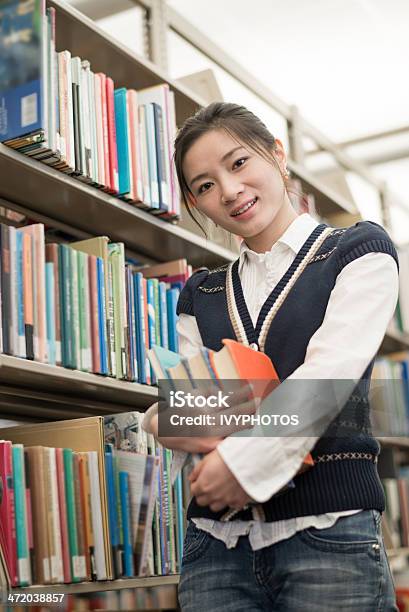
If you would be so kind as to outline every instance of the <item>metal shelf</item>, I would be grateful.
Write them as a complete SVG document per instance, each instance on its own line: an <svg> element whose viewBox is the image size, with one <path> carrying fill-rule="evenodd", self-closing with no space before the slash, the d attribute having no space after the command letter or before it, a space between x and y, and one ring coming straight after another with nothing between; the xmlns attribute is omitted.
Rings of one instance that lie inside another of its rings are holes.
<svg viewBox="0 0 409 612"><path fill-rule="evenodd" d="M137 578L119 579L108 581L102 581L65 584L41 585L36 585L28 587L16 588L12 589L9 593L18 594L22 594L35 593L46 594L50 593L73 594L97 592L118 590L131 588L148 587L153 587L167 585L178 585L180 576L176 574L174 575L143 577Z"/></svg>
<svg viewBox="0 0 409 612"><path fill-rule="evenodd" d="M205 265L211 268L235 259L236 255L231 251L187 230L162 220L136 207L43 164L5 146L0 144L0 176L4 177L0 184L0 197L9 202L11 208L16 204L18 210L28 215L38 213L49 220L50 225L55 220L68 227L74 227L89 235L108 235L114 241L123 241L129 249L160 261L187 257L193 266Z"/></svg>

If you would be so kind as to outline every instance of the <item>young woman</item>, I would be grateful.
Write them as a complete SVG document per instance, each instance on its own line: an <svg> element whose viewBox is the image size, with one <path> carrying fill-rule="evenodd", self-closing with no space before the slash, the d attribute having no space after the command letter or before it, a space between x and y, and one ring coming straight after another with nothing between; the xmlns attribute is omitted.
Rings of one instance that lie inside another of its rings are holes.
<svg viewBox="0 0 409 612"><path fill-rule="evenodd" d="M287 189L288 174L283 146L249 110L234 104L214 103L187 120L175 141L175 161L184 203L243 240L237 261L212 271L200 270L189 279L178 302L180 353L191 356L201 345L219 351L223 337L235 339L269 355L282 381L338 380L355 381L339 410L330 407L332 421L324 436L235 438L217 439L179 438L160 439L165 445L184 451L208 453L190 475L193 499L190 505L179 592L182 612L273 610L283 612L329 612L333 610L368 612L396 610L393 586L379 526L385 500L376 469L379 446L370 433L368 387L374 358L394 310L398 292L398 259L389 235L377 224L365 221L337 231L305 214L298 215L290 201ZM311 451L315 466L297 475L303 459ZM301 394L292 399L291 409L301 414L306 398ZM293 478L295 487L276 494ZM229 521L228 509L237 510ZM151 425L157 434L157 417ZM315 395L318 406L324 396Z"/></svg>

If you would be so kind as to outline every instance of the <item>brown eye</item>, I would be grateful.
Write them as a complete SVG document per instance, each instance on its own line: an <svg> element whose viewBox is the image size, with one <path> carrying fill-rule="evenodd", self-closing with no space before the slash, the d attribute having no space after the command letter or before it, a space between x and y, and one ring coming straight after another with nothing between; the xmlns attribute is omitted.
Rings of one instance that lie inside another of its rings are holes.
<svg viewBox="0 0 409 612"><path fill-rule="evenodd" d="M237 167L241 167L246 161L249 158L247 158L243 157L245 158L240 158L234 162L233 167L233 168Z"/></svg>
<svg viewBox="0 0 409 612"><path fill-rule="evenodd" d="M208 188L212 185L210 184L212 183L209 182L205 183L199 187L198 192L199 194L203 193L203 192L208 190Z"/></svg>

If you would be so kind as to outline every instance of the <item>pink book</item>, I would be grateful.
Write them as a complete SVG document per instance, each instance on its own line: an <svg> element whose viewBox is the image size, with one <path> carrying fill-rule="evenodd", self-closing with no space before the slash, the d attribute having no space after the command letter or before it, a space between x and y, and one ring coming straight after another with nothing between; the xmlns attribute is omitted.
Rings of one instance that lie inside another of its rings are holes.
<svg viewBox="0 0 409 612"><path fill-rule="evenodd" d="M17 562L16 541L15 511L14 500L14 488L12 466L12 442L2 440L0 443L0 476L3 487L2 494L0 501L0 527L1 539L4 549L7 567L9 573L12 586L18 586L18 575Z"/></svg>
<svg viewBox="0 0 409 612"><path fill-rule="evenodd" d="M118 193L119 189L118 163L117 154L116 132L115 121L114 94L114 82L110 77L106 77L106 82L107 114L108 120L108 130L109 152L110 180L110 186L112 193Z"/></svg>
<svg viewBox="0 0 409 612"><path fill-rule="evenodd" d="M100 79L101 85L101 93L102 115L103 142L104 162L105 188L108 192L110 189L110 171L109 148L108 122L107 101L107 87L106 82L107 78L104 73L97 73Z"/></svg>

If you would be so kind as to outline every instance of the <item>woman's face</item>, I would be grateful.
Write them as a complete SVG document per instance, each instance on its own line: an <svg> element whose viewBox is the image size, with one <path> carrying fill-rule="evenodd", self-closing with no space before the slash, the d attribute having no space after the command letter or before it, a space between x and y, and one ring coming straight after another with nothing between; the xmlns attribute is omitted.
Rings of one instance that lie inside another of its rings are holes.
<svg viewBox="0 0 409 612"><path fill-rule="evenodd" d="M249 246L255 250L268 250L274 242L288 226L288 214L296 216L292 208L285 190L282 177L278 169L249 148L247 149L231 137L228 133L221 129L208 132L199 138L186 153L183 164L184 177L195 199L195 207L220 226L229 231L244 238ZM277 149L274 153L282 171L285 166L285 156L281 143L277 142ZM270 245L266 243L266 236L271 237L272 241Z"/></svg>

